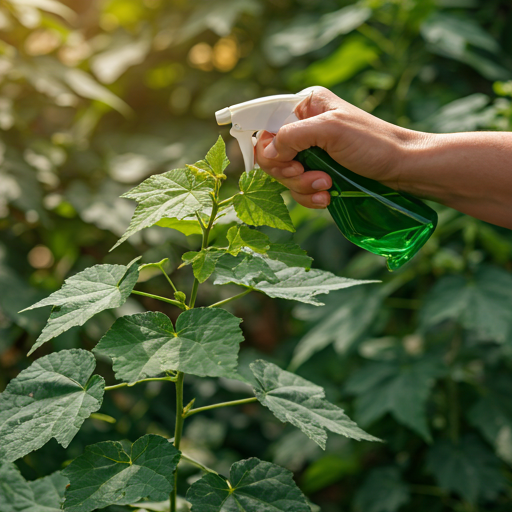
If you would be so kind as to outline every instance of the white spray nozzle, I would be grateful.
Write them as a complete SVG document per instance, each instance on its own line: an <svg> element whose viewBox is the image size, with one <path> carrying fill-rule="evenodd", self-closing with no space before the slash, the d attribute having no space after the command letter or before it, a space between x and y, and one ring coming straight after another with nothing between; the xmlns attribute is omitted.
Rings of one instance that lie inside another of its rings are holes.
<svg viewBox="0 0 512 512"><path fill-rule="evenodd" d="M305 98L313 93L314 88L309 88L296 94L279 95L264 97L233 105L215 112L217 123L221 125L232 123L230 134L237 139L244 158L245 170L248 172L254 168L254 154L253 133L264 130L275 133L284 125L298 120L294 113L295 107Z"/></svg>

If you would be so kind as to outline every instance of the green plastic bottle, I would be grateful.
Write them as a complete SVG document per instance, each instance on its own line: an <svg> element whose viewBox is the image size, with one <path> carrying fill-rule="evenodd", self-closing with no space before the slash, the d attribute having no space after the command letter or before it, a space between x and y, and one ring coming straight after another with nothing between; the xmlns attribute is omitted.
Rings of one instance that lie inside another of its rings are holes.
<svg viewBox="0 0 512 512"><path fill-rule="evenodd" d="M395 271L410 260L428 240L437 226L437 213L427 205L410 195L396 191L378 182L359 175L343 167L319 147L313 147L299 153L295 159L303 164L305 170L322 170L331 176L333 185L330 190L331 200L328 209L341 232L351 242L375 254L385 257L389 271Z"/></svg>

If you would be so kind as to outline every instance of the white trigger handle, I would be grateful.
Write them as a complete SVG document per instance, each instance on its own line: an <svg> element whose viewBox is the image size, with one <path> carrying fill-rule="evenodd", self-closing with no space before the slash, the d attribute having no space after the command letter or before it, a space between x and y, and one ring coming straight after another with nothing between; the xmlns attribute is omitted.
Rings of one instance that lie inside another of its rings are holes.
<svg viewBox="0 0 512 512"><path fill-rule="evenodd" d="M279 95L260 98L228 107L216 112L216 118L219 125L232 123L230 134L237 139L244 159L245 169L248 172L253 169L255 164L253 134L265 130L276 134L283 125L298 121L298 119L294 113L295 106L313 92L311 88L296 94Z"/></svg>
<svg viewBox="0 0 512 512"><path fill-rule="evenodd" d="M245 166L245 171L248 172L254 168L255 162L254 150L253 135L253 131L239 131L232 127L230 133L233 137L237 139L240 149L242 153Z"/></svg>

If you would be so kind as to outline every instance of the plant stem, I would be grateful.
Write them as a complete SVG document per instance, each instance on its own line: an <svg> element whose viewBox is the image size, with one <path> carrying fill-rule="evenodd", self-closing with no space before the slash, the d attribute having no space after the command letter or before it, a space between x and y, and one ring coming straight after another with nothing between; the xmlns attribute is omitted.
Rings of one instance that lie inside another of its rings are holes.
<svg viewBox="0 0 512 512"><path fill-rule="evenodd" d="M235 300L240 298L246 295L252 291L254 291L252 289L248 289L241 293L224 300L220 301L209 306L207 307L212 308L213 308L221 306Z"/></svg>
<svg viewBox="0 0 512 512"><path fill-rule="evenodd" d="M219 205L217 201L218 193L218 186L216 182L215 191L213 194L213 204L211 214L208 224L205 228L201 221L201 226L203 233L202 241L201 250L205 250L208 246L209 239L209 235L212 228L218 212ZM199 283L198 279L194 277L194 282L192 287L190 300L189 305L189 309L193 308L196 300Z"/></svg>
<svg viewBox="0 0 512 512"><path fill-rule="evenodd" d="M194 278L193 286L192 287L190 300L189 305L189 309L191 309L194 307L197 295L198 288L199 282L197 278Z"/></svg>
<svg viewBox="0 0 512 512"><path fill-rule="evenodd" d="M186 414L185 417L186 418L194 414L202 412L213 409L231 406L241 405L256 402L258 398L254 397L244 399L226 402L211 405L193 409Z"/></svg>
<svg viewBox="0 0 512 512"><path fill-rule="evenodd" d="M177 376L176 385L176 417L174 441L175 448L179 450L182 434L184 421L183 408L183 389L184 373L180 371ZM177 500L178 469L176 469L174 477L174 486L170 496L170 512L176 512Z"/></svg>
<svg viewBox="0 0 512 512"><path fill-rule="evenodd" d="M158 300L175 305L176 306L183 310L187 309L186 308L186 305L178 301L170 299L156 295L134 290L133 289L131 293L142 296L155 299Z"/></svg>
<svg viewBox="0 0 512 512"><path fill-rule="evenodd" d="M460 417L459 402L458 383L454 380L453 375L456 361L462 345L462 329L458 327L453 337L450 349L446 357L450 370L447 380L447 393L449 409L448 411L449 417L449 432L451 440L454 444L457 444L459 440L460 430Z"/></svg>
<svg viewBox="0 0 512 512"><path fill-rule="evenodd" d="M153 381L174 381L175 379L171 377L162 377L160 378L150 378L144 379L131 383L122 383L110 386L108 386L104 387L105 391L112 390L124 387L131 387L136 385L142 383Z"/></svg>
<svg viewBox="0 0 512 512"><path fill-rule="evenodd" d="M181 459L186 461L194 465L204 471L210 473L218 475L218 473L212 469L204 465L203 464L182 452L181 457Z"/></svg>

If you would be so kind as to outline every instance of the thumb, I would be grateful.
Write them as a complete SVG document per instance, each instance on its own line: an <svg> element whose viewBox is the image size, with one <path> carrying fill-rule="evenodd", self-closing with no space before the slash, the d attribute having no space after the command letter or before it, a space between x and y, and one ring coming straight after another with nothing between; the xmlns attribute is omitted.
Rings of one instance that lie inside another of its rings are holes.
<svg viewBox="0 0 512 512"><path fill-rule="evenodd" d="M299 120L308 118L319 115L325 112L337 109L340 105L341 99L329 90L321 86L314 86L303 90L298 94L304 94L308 93L308 96L297 105L295 109L295 114Z"/></svg>

